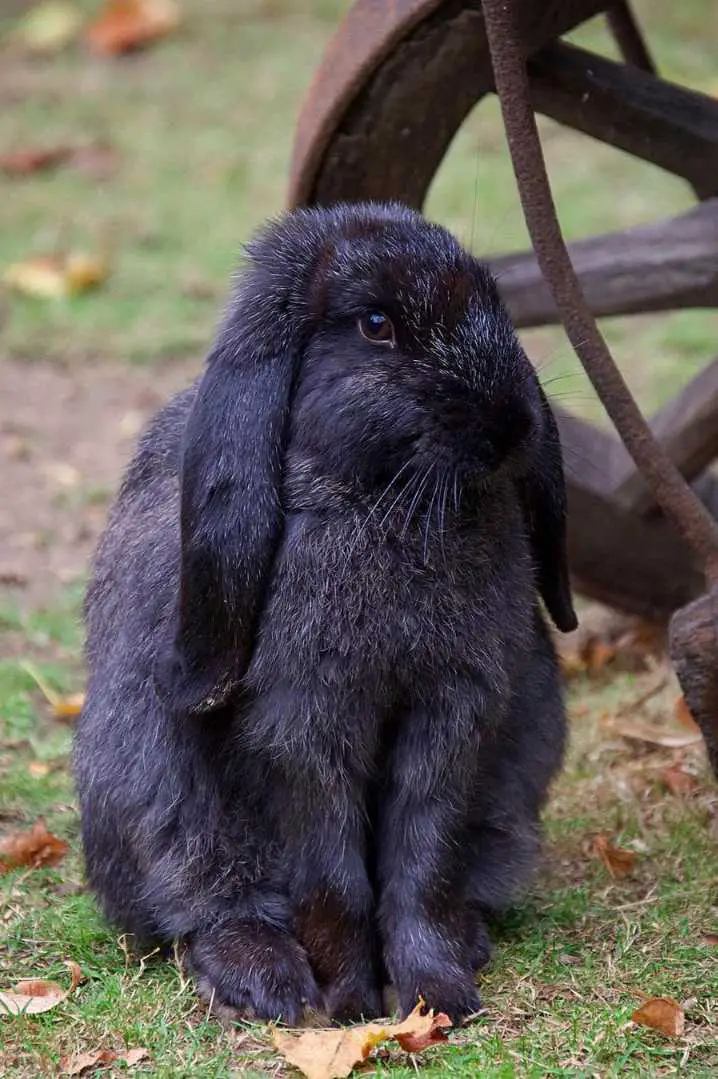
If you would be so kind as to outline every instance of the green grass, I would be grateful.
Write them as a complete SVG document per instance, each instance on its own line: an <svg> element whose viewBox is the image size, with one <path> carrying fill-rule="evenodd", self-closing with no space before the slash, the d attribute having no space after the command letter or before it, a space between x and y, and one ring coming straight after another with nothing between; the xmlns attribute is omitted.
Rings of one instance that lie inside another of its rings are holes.
<svg viewBox="0 0 718 1079"><path fill-rule="evenodd" d="M571 682L572 746L566 771L557 785L547 814L545 864L528 897L492 927L497 947L491 969L480 979L486 1012L475 1025L454 1034L448 1047L431 1050L418 1060L423 1075L508 1077L714 1075L718 1066L718 950L707 935L718 931L718 800L701 745L683 751L685 764L698 778L697 792L686 798L667 795L658 778L677 750L638 750L606 733L602 717L631 707L657 679L654 665L644 670ZM54 1074L63 1054L102 1048L147 1047L151 1057L137 1074L216 1077L289 1074L272 1053L268 1028L249 1024L226 1029L206 1013L174 960L129 956L116 929L106 924L83 885L78 817L68 770L71 730L53 719L28 665L59 693L82 689L76 608L72 597L55 609L26 616L8 609L2 614L3 642L13 657L0 663L0 832L21 830L43 815L50 830L70 844L70 854L53 870L17 870L0 878L0 988L24 976L68 981L64 960L79 962L86 979L74 994L46 1016L1 1019L0 1072L16 1078ZM685 1005L686 1035L675 1040L629 1023L642 994L673 997ZM598 833L639 853L631 876L614 882L590 850ZM379 1075L414 1076L414 1064L397 1051L375 1067ZM660 716L671 708L676 688L672 681L643 708ZM51 771L36 778L30 765L39 760Z"/></svg>

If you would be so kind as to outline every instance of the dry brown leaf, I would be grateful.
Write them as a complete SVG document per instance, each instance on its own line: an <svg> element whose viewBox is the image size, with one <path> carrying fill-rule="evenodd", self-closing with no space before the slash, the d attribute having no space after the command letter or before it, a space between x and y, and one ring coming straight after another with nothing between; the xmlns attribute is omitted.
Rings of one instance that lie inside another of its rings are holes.
<svg viewBox="0 0 718 1079"><path fill-rule="evenodd" d="M689 794L695 791L698 787L698 783L695 777L685 771L681 761L676 761L670 766L662 770L660 774L661 781L672 795L679 796Z"/></svg>
<svg viewBox="0 0 718 1079"><path fill-rule="evenodd" d="M602 672L616 657L616 650L615 646L596 635L589 635L579 646L577 650L572 652L559 652L559 661L564 677L569 678L585 675L594 676Z"/></svg>
<svg viewBox="0 0 718 1079"><path fill-rule="evenodd" d="M180 10L174 0L108 0L101 12L85 31L84 37L87 44L93 51L106 55L117 55L144 47L175 29L180 21Z"/></svg>
<svg viewBox="0 0 718 1079"><path fill-rule="evenodd" d="M585 664L586 669L589 674L596 674L602 672L608 664L612 662L616 656L616 648L612 645L598 638L593 638L588 641L583 651L582 658Z"/></svg>
<svg viewBox="0 0 718 1079"><path fill-rule="evenodd" d="M644 721L618 718L610 721L610 728L612 732L626 738L658 746L670 748L682 748L701 741L702 737L700 730L669 731Z"/></svg>
<svg viewBox="0 0 718 1079"><path fill-rule="evenodd" d="M650 998L632 1014L632 1021L637 1024L655 1029L668 1036L679 1037L684 1033L685 1025L685 1014L683 1009L676 1001L669 998Z"/></svg>
<svg viewBox="0 0 718 1079"><path fill-rule="evenodd" d="M109 269L107 262L98 256L79 252L72 252L64 255L38 256L9 266L3 276L4 283L13 290L32 296L55 299L66 298L96 288L108 277Z"/></svg>
<svg viewBox="0 0 718 1079"><path fill-rule="evenodd" d="M53 148L17 150L8 152L0 155L0 172L10 176L25 176L54 168L69 157L72 151L67 147L55 147Z"/></svg>
<svg viewBox="0 0 718 1079"><path fill-rule="evenodd" d="M29 11L19 23L14 33L13 37L23 49L29 52L43 55L52 54L60 51L68 45L76 35L82 22L82 15L74 5L57 0L47 0Z"/></svg>
<svg viewBox="0 0 718 1079"><path fill-rule="evenodd" d="M80 1075L89 1069L108 1064L119 1062L125 1063L130 1068L149 1058L149 1051L145 1048L137 1048L124 1052L118 1052L111 1050L97 1050L93 1052L77 1053L60 1058L60 1073L73 1076Z"/></svg>
<svg viewBox="0 0 718 1079"><path fill-rule="evenodd" d="M77 987L83 977L79 964L68 960L65 965L71 970L71 984L69 989L64 991L58 983L39 979L26 979L17 983L11 991L0 991L0 1015L40 1014L50 1010L66 999Z"/></svg>
<svg viewBox="0 0 718 1079"><path fill-rule="evenodd" d="M61 146L42 148L19 149L0 154L0 173L17 178L27 177L36 173L56 168L61 165L69 165L95 179L105 179L116 171L118 164L118 155L112 147L99 141L75 146Z"/></svg>
<svg viewBox="0 0 718 1079"><path fill-rule="evenodd" d="M700 729L693 717L683 695L676 699L674 711L675 717L678 723L689 730L700 733Z"/></svg>
<svg viewBox="0 0 718 1079"><path fill-rule="evenodd" d="M276 1030L273 1034L274 1045L286 1060L300 1070L309 1079L345 1079L357 1065L365 1061L373 1050L388 1040L396 1040L405 1052L418 1052L431 1045L446 1041L446 1031L452 1023L443 1012L435 1016L432 1010L422 1015L422 1001L406 1019L398 1023L371 1023L350 1028L309 1030L297 1035Z"/></svg>
<svg viewBox="0 0 718 1079"><path fill-rule="evenodd" d="M705 933L701 936L704 943L710 946L718 946L718 933Z"/></svg>
<svg viewBox="0 0 718 1079"><path fill-rule="evenodd" d="M595 839L593 845L593 852L603 863L612 877L621 878L627 875L634 866L636 859L636 852L614 846L606 836L599 835Z"/></svg>
<svg viewBox="0 0 718 1079"><path fill-rule="evenodd" d="M53 866L60 862L70 848L66 842L48 832L44 820L40 817L30 831L13 833L0 841L0 863L6 870L21 867L30 867Z"/></svg>

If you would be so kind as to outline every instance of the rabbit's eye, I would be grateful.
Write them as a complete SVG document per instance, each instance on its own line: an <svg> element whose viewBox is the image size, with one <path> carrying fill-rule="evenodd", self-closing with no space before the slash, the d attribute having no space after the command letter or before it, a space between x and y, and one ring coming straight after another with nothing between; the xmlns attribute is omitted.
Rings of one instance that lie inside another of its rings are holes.
<svg viewBox="0 0 718 1079"><path fill-rule="evenodd" d="M390 319L381 312L376 311L359 318L358 327L360 332L364 338L372 343L381 344L393 344L395 339L393 325Z"/></svg>

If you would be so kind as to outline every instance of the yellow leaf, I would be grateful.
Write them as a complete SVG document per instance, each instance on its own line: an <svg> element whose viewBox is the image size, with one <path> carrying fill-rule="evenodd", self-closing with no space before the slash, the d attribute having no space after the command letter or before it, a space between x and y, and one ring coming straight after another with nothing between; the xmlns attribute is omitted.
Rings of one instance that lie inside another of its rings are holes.
<svg viewBox="0 0 718 1079"><path fill-rule="evenodd" d="M634 1023L655 1029L668 1036L679 1037L684 1033L685 1025L685 1014L683 1008L674 1000L670 998L650 998L639 1008L634 1012L631 1018Z"/></svg>
<svg viewBox="0 0 718 1079"><path fill-rule="evenodd" d="M54 718L61 720L73 718L79 715L84 705L84 693L71 694L64 696L55 692L44 679L34 665L25 661L22 666L39 688L52 708Z"/></svg>
<svg viewBox="0 0 718 1079"><path fill-rule="evenodd" d="M71 253L66 257L64 270L70 292L75 293L83 292L97 287L104 282L108 274L108 267L105 261L97 256L81 253Z"/></svg>
<svg viewBox="0 0 718 1079"><path fill-rule="evenodd" d="M22 20L13 36L28 52L40 54L52 54L60 51L76 36L82 21L82 15L74 5L56 0L47 0L30 11Z"/></svg>
<svg viewBox="0 0 718 1079"><path fill-rule="evenodd" d="M34 778L44 778L50 773L51 769L50 765L47 762L34 760L30 762L28 766L28 773Z"/></svg>
<svg viewBox="0 0 718 1079"><path fill-rule="evenodd" d="M109 267L105 261L97 256L81 253L70 253L66 255L38 256L9 266L3 276L5 284L16 291L29 295L43 298L62 299L97 287L105 280L109 272Z"/></svg>
<svg viewBox="0 0 718 1079"><path fill-rule="evenodd" d="M377 1046L389 1040L396 1040L406 1052L418 1052L432 1044L446 1041L446 1029L452 1025L449 1019L443 1012L435 1016L433 1010L422 1015L422 1001L406 1019L398 1023L372 1023L343 1029L309 1030L298 1035L275 1030L273 1034L274 1045L287 1061L303 1072L307 1079L346 1079L357 1065L362 1063Z"/></svg>
<svg viewBox="0 0 718 1079"><path fill-rule="evenodd" d="M84 693L77 693L56 698L52 706L53 715L56 719L63 720L74 718L80 714L84 705L84 701L85 697Z"/></svg>

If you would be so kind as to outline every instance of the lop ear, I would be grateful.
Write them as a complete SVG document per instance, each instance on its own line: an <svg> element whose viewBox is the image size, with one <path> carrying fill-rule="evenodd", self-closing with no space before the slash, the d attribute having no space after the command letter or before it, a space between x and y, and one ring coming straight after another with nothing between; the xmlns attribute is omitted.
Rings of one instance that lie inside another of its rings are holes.
<svg viewBox="0 0 718 1079"><path fill-rule="evenodd" d="M221 707L240 684L249 663L256 623L282 527L279 484L295 362L291 352L272 356L260 351L254 355L245 341L225 327L210 357L186 426L181 467L181 548L179 594L155 668L156 687L174 710L190 713L208 712Z"/></svg>
<svg viewBox="0 0 718 1079"><path fill-rule="evenodd" d="M543 389L539 387L543 424L539 446L528 473L521 481L519 487L535 564L540 594L555 625L561 632L569 632L577 627L577 619L573 606L568 568L566 529L567 505L562 453L558 427Z"/></svg>

